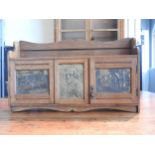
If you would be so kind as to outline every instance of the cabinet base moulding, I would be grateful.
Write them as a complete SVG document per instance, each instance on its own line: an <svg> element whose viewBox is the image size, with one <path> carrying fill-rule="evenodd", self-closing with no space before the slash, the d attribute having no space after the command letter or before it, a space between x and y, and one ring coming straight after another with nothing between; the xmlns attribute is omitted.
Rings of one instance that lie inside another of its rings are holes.
<svg viewBox="0 0 155 155"><path fill-rule="evenodd" d="M114 110L120 111L135 112L139 112L139 108L138 104L137 106L79 106L75 107L77 106L64 105L66 106L62 105L54 105L50 106L45 106L47 107L39 106L41 107L35 106L37 107L32 106L28 107L30 106L15 107L17 106L11 107L12 112L13 111L21 111L30 110L34 111L33 110L37 111L42 110L40 111L45 110L57 111L62 112L86 112L96 110L102 111L107 110L111 110L109 111Z"/></svg>

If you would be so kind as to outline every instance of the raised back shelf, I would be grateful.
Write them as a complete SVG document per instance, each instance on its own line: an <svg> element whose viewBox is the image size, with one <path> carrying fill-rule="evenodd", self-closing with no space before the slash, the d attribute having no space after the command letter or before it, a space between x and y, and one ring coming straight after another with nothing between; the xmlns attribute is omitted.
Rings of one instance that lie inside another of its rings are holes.
<svg viewBox="0 0 155 155"><path fill-rule="evenodd" d="M85 56L96 55L94 56L101 55L132 55L136 54L134 48L136 44L135 40L133 39L127 38L125 39L109 42L92 41L78 40L67 40L54 43L43 44L33 43L22 41L18 42L20 43L15 44L17 51L17 56L18 54L20 58L26 57L29 58L38 57L45 58L43 57L65 56L69 57L74 56L81 56L79 55Z"/></svg>
<svg viewBox="0 0 155 155"><path fill-rule="evenodd" d="M55 41L60 41L70 39L81 39L91 41L89 40L102 41L112 41L124 38L124 20L122 19L60 19L58 20L59 19L55 20Z"/></svg>

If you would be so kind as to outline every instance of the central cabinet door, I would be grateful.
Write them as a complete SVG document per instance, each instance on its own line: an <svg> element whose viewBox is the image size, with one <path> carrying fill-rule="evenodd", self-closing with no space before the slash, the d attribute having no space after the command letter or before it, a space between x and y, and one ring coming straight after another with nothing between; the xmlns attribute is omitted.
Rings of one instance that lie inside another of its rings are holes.
<svg viewBox="0 0 155 155"><path fill-rule="evenodd" d="M137 58L133 56L134 57L128 58L125 56L113 57L109 57L99 58L95 58L91 60L90 67L90 76L91 78L90 82L91 104L109 104L107 105L114 104L122 104L122 103L127 105L128 103L133 104L137 102L138 96L138 92L137 71Z"/></svg>
<svg viewBox="0 0 155 155"><path fill-rule="evenodd" d="M55 103L58 104L83 104L83 103L87 104L88 102L88 60L86 59L64 59L60 60L55 60Z"/></svg>

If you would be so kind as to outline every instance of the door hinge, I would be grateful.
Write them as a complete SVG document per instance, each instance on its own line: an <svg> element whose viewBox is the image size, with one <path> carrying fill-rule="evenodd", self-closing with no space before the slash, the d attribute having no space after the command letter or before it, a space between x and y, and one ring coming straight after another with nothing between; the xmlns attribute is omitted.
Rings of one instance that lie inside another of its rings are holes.
<svg viewBox="0 0 155 155"><path fill-rule="evenodd" d="M138 94L138 87L136 90L136 94L138 97L139 92Z"/></svg>
<svg viewBox="0 0 155 155"><path fill-rule="evenodd" d="M136 65L136 73L138 73L138 65Z"/></svg>
<svg viewBox="0 0 155 155"><path fill-rule="evenodd" d="M90 95L91 99L95 98L95 91L93 86L90 86Z"/></svg>

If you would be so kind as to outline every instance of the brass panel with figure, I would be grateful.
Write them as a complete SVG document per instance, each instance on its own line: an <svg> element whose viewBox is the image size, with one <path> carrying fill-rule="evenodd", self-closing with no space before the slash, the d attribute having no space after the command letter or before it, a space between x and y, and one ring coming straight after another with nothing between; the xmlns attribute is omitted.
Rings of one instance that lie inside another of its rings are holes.
<svg viewBox="0 0 155 155"><path fill-rule="evenodd" d="M60 98L70 99L71 98L78 98L83 99L84 96L83 91L83 75L84 77L83 69L83 65L81 64L62 64L60 65L59 66L59 92Z"/></svg>
<svg viewBox="0 0 155 155"><path fill-rule="evenodd" d="M88 103L88 59L61 59L63 60L59 60L55 61L55 91L56 89L55 93L56 103L61 104L66 104L70 103L71 104L84 103Z"/></svg>

